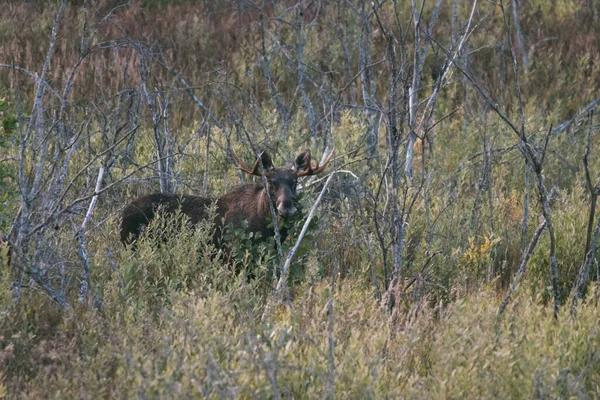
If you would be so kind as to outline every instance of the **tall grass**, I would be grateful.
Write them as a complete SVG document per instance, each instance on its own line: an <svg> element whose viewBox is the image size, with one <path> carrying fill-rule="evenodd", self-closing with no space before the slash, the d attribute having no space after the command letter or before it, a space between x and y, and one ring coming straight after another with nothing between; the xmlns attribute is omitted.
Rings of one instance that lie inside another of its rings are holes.
<svg viewBox="0 0 600 400"><path fill-rule="evenodd" d="M66 316L35 292L28 293L27 301L14 306L2 320L3 346L0 358L3 368L3 390L15 397L58 397L67 398L110 397L192 398L200 396L218 397L271 398L274 390L287 398L312 398L326 395L331 372L329 338L333 339L335 395L342 398L528 398L540 396L554 398L595 396L600 389L600 361L597 349L600 343L597 289L593 292L574 320L564 312L556 322L552 318L552 309L529 295L520 295L501 320L496 315L498 296L487 288L447 306L410 308L396 324L373 298L371 290L355 279L342 280L331 294L328 283L321 281L302 285L294 300L294 309L280 308L260 321L261 301L254 288L235 275L214 278L227 283L227 291L215 290L202 283L168 293L168 307L157 310L152 305L159 291L146 290L133 296L129 289L119 290L114 279L103 289L104 311L99 313L90 309L77 310L77 316ZM327 305L331 295L334 314L329 314ZM334 330L328 329L330 317L335 319ZM150 256L144 256L143 264L155 262Z"/></svg>
<svg viewBox="0 0 600 400"><path fill-rule="evenodd" d="M209 222L190 230L181 219L156 218L149 234L132 251L118 243L119 211L130 199L159 189L150 169L136 170L156 157L153 132L142 111L136 116L142 123L124 154L117 154L106 183L133 175L101 196L85 241L90 261L92 302L78 304L80 265L70 227L57 225L50 242L68 245L51 249L44 261L63 276L47 275L48 282L64 286L72 311L63 310L25 278L19 299L13 298L14 271L6 265L5 248L0 248L0 397L29 398L229 398L309 398L335 396L339 398L594 398L600 396L598 253L592 268L592 283L577 316L569 316L566 306L556 320L552 318L548 235L542 236L514 298L501 318L496 310L521 261L522 251L541 215L533 182L529 190L529 232L522 236L525 205L525 167L513 134L486 109L458 73L440 95L433 143L417 143L413 175L425 177L426 194L418 196L406 233L403 270L396 309L390 313L379 301L389 255L390 232L381 232L376 223L390 193L376 197L385 165L362 151L369 126L364 110L343 106L332 116L330 144L340 157L332 163L348 172L338 175L292 265L291 303L267 308L277 257L272 240L255 247L244 232L232 232L227 249L214 249ZM96 43L126 38L163 52L166 61L184 75L220 120L239 116L230 129L200 126L205 115L179 90L171 90L170 133L179 155L174 157L177 191L199 194L205 172L207 193L216 197L241 182L225 150L231 145L243 155L246 138L238 129L242 125L281 162L309 143L307 116L296 95L297 75L287 56L295 44L295 30L273 18L286 10L285 1L265 7L267 29L278 31L277 51L269 54L278 89L291 110L288 140L277 137L282 122L262 72L258 12L240 2L136 1L126 7L103 0L94 3L96 18L114 8L113 15L100 25ZM592 1L520 2L521 22L531 63L522 77L526 130L540 143L550 123L561 124L597 96L600 88L600 4ZM590 202L581 165L588 126L578 119L566 131L550 136L544 173L548 186L557 188L551 204L556 229L560 301L566 305L583 259ZM126 91L140 83L140 55L126 46L95 51L79 69L71 96L74 120L91 110L111 111L106 93ZM21 1L0 4L0 62L38 71L42 66L57 3ZM8 68L0 68L0 121L0 228L7 231L19 210L19 192L15 173L18 145L16 113L31 104L31 78ZM479 25L469 41L468 66L510 116L518 115L504 30L495 4L481 4ZM314 100L346 85L335 2L326 2L318 12L307 8L306 19L317 18L306 43L305 57L323 80L306 86ZM60 82L77 59L84 17L81 4L68 4L49 76L52 83ZM103 129L117 124L113 120L90 127L89 140L73 153L70 173L76 187L93 188L92 168L83 168L106 140ZM375 70L375 85L380 104L386 104L389 67L381 62ZM356 14L349 13L345 32L356 56L361 32ZM306 182L297 200L300 210L309 208L322 182ZM424 90L429 90L442 56L431 51L425 64ZM442 7L436 37L451 36L451 7ZM386 124L380 123L376 153L386 160ZM375 28L372 39L373 54L385 54L385 40ZM152 77L157 83L174 82L167 69L155 67ZM596 178L600 172L600 159L595 140L589 166ZM287 222L291 238L296 239L304 215L301 210L297 219ZM382 7L383 22L392 17L390 2ZM77 207L68 218L78 220L86 210ZM350 57L352 71L360 70L358 57ZM340 103L350 103L348 90L340 95ZM470 11L459 2L459 18ZM591 127L597 138L597 121ZM283 242L285 252L293 243Z"/></svg>

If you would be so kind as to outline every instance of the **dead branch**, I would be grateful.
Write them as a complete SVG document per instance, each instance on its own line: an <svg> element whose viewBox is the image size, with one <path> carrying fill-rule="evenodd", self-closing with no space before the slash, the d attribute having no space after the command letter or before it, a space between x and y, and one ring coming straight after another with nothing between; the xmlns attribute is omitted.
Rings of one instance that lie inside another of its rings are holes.
<svg viewBox="0 0 600 400"><path fill-rule="evenodd" d="M498 314L502 315L512 296L518 287L520 281L526 270L528 262L537 244L540 237L547 225L546 221L544 218L537 228L531 240L527 249L523 254L521 264L517 272L513 278L512 282L508 291L498 310Z"/></svg>

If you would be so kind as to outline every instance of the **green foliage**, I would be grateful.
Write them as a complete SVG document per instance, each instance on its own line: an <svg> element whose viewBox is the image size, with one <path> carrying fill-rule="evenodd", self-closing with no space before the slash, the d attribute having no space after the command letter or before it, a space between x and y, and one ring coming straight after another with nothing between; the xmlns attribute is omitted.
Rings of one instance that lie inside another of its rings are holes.
<svg viewBox="0 0 600 400"><path fill-rule="evenodd" d="M225 231L222 239L226 246L227 259L237 264L239 269L244 269L249 276L256 277L258 276L269 279L272 275L273 267L277 262L275 243L274 239L263 240L260 232L247 232L247 221L243 221L242 226L236 229L229 225Z"/></svg>
<svg viewBox="0 0 600 400"><path fill-rule="evenodd" d="M579 227L587 227L589 212L589 199L582 188L576 186L571 193L564 193L556 200L557 206L564 211L556 214L553 222L558 233L557 238L557 257L559 273L559 280L561 300L563 303L567 301L572 290L584 258L584 253L586 238L586 230ZM543 284L532 284L531 289L534 294L541 294L542 298L547 301L551 298L549 267L549 253L550 243L548 235L544 235L540 241L539 248L533 255L530 262L531 273L530 278L531 282L543 282ZM591 280L597 280L597 269L593 267L591 273ZM596 260L593 265L597 265L600 261L600 254L596 253Z"/></svg>
<svg viewBox="0 0 600 400"><path fill-rule="evenodd" d="M132 303L137 310L149 307L157 312L169 304L171 293L179 292L199 291L205 295L218 291L227 291L235 277L235 272L231 265L222 262L223 254L215 248L212 242L214 230L212 219L202 221L192 229L185 215L179 213L175 216L163 214L159 212L149 226L145 235L137 241L131 255L121 262L123 287L122 294L125 300ZM215 214L214 207L210 213Z"/></svg>
<svg viewBox="0 0 600 400"><path fill-rule="evenodd" d="M248 277L265 283L267 288L279 276L282 263L277 255L277 245L274 237L263 238L260 233L247 232L247 223L245 220L237 230L230 226L225 231L223 240L227 247L227 259L235 263L238 270L244 270ZM313 197L307 194L307 189L294 196L298 211L294 216L278 220L278 228L281 234L285 234L287 240L281 242L284 259L293 246L303 227L306 217L304 212L305 206ZM305 276L307 258L315 246L316 238L312 232L318 230L319 218L314 216L309 225L309 230L305 235L296 252L290 267L288 284L292 285L302 281ZM268 228L273 230L272 218L268 218Z"/></svg>
<svg viewBox="0 0 600 400"><path fill-rule="evenodd" d="M14 139L15 130L17 127L17 120L11 109L10 103L7 102L5 97L0 97L0 120L1 124L0 129L0 205L2 209L0 212L0 231L6 230L10 221L9 218L15 206L15 198L17 194L16 173L16 163L11 156L11 150Z"/></svg>

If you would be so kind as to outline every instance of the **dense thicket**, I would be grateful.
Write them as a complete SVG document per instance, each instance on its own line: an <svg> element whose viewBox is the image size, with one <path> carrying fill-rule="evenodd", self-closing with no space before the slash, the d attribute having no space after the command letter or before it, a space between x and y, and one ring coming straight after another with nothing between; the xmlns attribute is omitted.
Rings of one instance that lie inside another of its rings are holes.
<svg viewBox="0 0 600 400"><path fill-rule="evenodd" d="M599 122L600 92L600 2L575 0L526 2L317 0L139 1L84 1L3 2L0 15L0 232L0 397L214 397L469 398L592 397L600 395L598 284L599 273L597 196L600 192ZM211 243L211 222L202 222L194 231L166 216L155 218L150 229L161 233L143 238L132 252L119 244L120 211L135 197L157 191L218 197L245 181L265 182L239 173L232 149L249 164L261 150L268 150L277 165L292 164L294 155L306 147L318 159L337 149L326 177L301 180L296 201L302 211L277 225L288 233L286 241L258 241L243 229L227 232L228 249L216 250Z"/></svg>

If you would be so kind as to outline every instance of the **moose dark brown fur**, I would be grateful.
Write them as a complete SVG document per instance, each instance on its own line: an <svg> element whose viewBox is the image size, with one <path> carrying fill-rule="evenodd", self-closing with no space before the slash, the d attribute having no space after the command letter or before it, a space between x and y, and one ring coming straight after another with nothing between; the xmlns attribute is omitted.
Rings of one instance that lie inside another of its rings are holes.
<svg viewBox="0 0 600 400"><path fill-rule="evenodd" d="M216 218L215 223L217 227L213 240L218 247L222 247L221 238L225 227L241 228L247 220L247 232L260 233L262 239L275 235L273 229L269 227L270 214L269 199L264 186L253 184L244 184L216 200ZM161 193L155 193L137 199L124 208L121 229L121 241L126 245L133 243L142 233L154 217L159 207L164 213L173 214L178 210L189 218L191 224L194 225L207 218L208 206L215 200L202 197ZM295 214L296 208L293 197L296 191L298 177L318 174L324 170L331 159L333 150L322 165L312 168L310 150L305 150L296 157L293 168L274 168L270 157L265 151L261 155L261 159L256 161L253 169L247 168L237 155L233 153L240 169L250 174L259 176L264 175L267 179L267 190L280 218L285 218ZM263 174L259 171L262 159Z"/></svg>

